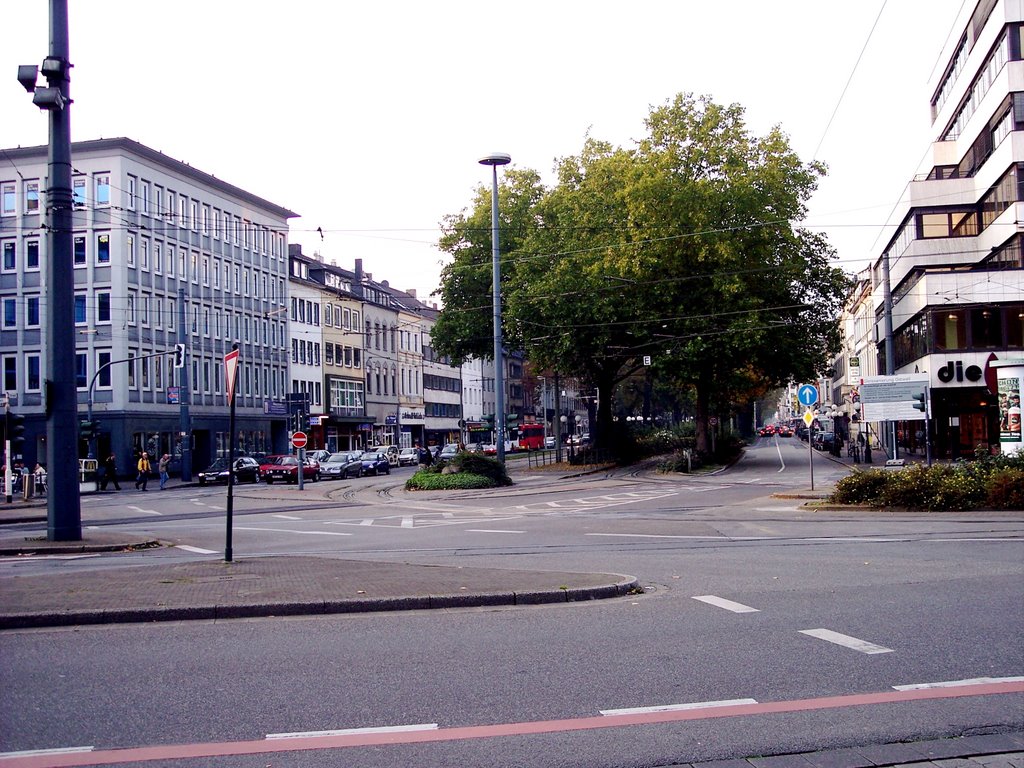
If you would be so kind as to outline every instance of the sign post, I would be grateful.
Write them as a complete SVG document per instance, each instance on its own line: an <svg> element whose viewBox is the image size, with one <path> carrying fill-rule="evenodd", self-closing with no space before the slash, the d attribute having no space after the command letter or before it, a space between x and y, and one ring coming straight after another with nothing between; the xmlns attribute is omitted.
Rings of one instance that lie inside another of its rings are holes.
<svg viewBox="0 0 1024 768"><path fill-rule="evenodd" d="M304 489L304 473L305 449L308 439L307 434L300 430L293 433L291 439L291 444L297 451L298 466L297 469L297 486L300 491Z"/></svg>
<svg viewBox="0 0 1024 768"><path fill-rule="evenodd" d="M813 414L810 408L818 402L818 391L816 386L805 384L798 387L798 399L799 403L805 406L807 410L804 415L804 420L808 427L809 468L810 482L810 490L814 491L813 460Z"/></svg>
<svg viewBox="0 0 1024 768"><path fill-rule="evenodd" d="M229 405L229 466L227 496L225 562L232 562L233 557L232 548L233 500L235 453L235 400L234 396L237 379L237 373L239 353L237 342L224 359L226 382L226 392Z"/></svg>

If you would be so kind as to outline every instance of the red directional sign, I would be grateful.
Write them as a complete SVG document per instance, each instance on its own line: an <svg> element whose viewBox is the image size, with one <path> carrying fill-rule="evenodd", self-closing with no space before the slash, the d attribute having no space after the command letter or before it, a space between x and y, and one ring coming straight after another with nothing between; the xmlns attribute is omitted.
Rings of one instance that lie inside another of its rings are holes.
<svg viewBox="0 0 1024 768"><path fill-rule="evenodd" d="M291 445L297 449L304 448L307 443L307 433L300 431L292 433L291 441Z"/></svg>

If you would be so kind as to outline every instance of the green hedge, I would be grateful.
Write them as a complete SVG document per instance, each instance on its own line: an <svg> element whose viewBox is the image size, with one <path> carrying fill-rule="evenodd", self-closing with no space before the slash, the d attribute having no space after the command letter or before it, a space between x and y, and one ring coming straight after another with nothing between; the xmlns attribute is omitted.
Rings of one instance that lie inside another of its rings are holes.
<svg viewBox="0 0 1024 768"><path fill-rule="evenodd" d="M448 461L436 461L430 466L415 473L405 484L406 490L446 490L492 488L513 484L503 464L496 459L473 453L461 452Z"/></svg>
<svg viewBox="0 0 1024 768"><path fill-rule="evenodd" d="M912 465L900 470L857 470L839 481L828 500L834 503L863 504L880 507L895 507L933 511L984 509L1024 510L1024 456L1012 456L985 457L975 461L931 466Z"/></svg>

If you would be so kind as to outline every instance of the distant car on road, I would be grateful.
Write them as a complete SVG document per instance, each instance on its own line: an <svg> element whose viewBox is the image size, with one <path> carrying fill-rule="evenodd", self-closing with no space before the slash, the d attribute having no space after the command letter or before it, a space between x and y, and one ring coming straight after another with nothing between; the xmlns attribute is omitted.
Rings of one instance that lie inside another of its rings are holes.
<svg viewBox="0 0 1024 768"><path fill-rule="evenodd" d="M391 465L387 454L383 452L378 452L370 451L362 454L361 458L361 475L372 475L376 476L382 473L390 475Z"/></svg>
<svg viewBox="0 0 1024 768"><path fill-rule="evenodd" d="M334 452L320 467L321 476L328 478L341 479L352 477L359 477L361 473L361 451Z"/></svg>
<svg viewBox="0 0 1024 768"><path fill-rule="evenodd" d="M332 455L330 451L323 449L318 449L314 450L306 450L306 458L314 460L321 464L328 460L328 458Z"/></svg>
<svg viewBox="0 0 1024 768"><path fill-rule="evenodd" d="M481 443L477 442L471 442L466 444L464 450L469 453L481 453L483 447Z"/></svg>
<svg viewBox="0 0 1024 768"><path fill-rule="evenodd" d="M200 486L212 483L227 483L229 478L229 466L228 459L223 456L214 460L208 468L198 473L197 478ZM250 457L240 457L235 459L234 470L234 483L246 482L259 483L261 478L260 465L256 460Z"/></svg>
<svg viewBox="0 0 1024 768"><path fill-rule="evenodd" d="M399 466L416 466L419 462L419 458L418 449L411 447L401 449L398 461Z"/></svg>
<svg viewBox="0 0 1024 768"><path fill-rule="evenodd" d="M440 452L439 458L443 460L449 460L459 453L459 446L455 443L449 443L442 448Z"/></svg>

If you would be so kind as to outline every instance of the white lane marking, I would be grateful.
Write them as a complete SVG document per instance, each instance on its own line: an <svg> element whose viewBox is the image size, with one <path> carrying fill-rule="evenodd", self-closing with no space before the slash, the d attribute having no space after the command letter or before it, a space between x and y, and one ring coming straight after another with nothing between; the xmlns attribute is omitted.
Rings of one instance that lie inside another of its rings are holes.
<svg viewBox="0 0 1024 768"><path fill-rule="evenodd" d="M1014 535L1009 535L1004 538L997 538L993 537L989 538L974 537L952 538L942 538L930 539L930 541L937 542L1005 542L1013 541L1014 542L1024 542L1024 539Z"/></svg>
<svg viewBox="0 0 1024 768"><path fill-rule="evenodd" d="M588 533L584 536L620 537L627 538L682 539L706 540L741 541L758 541L771 540L771 537L736 537L701 535L672 535L620 533Z"/></svg>
<svg viewBox="0 0 1024 768"><path fill-rule="evenodd" d="M286 529L247 527L237 527L236 525L235 530L267 532L279 532L306 535L321 535L350 536L354 534L349 533L329 531L322 531L312 530L306 531Z"/></svg>
<svg viewBox="0 0 1024 768"><path fill-rule="evenodd" d="M146 514L150 514L159 516L163 514L160 511L145 509L135 506L129 505L125 508L141 513Z"/></svg>
<svg viewBox="0 0 1024 768"><path fill-rule="evenodd" d="M703 595L701 596L694 596L693 599L736 613L744 613L759 612L759 610L736 602L712 595Z"/></svg>
<svg viewBox="0 0 1024 768"><path fill-rule="evenodd" d="M892 686L894 690L902 691L964 686L968 685L1000 683L1020 682L1024 681L1024 676L1015 676L1013 677L983 677L960 680L912 684Z"/></svg>
<svg viewBox="0 0 1024 768"><path fill-rule="evenodd" d="M46 555L21 555L1 558L3 562L21 562L47 560L72 560L101 557L98 553L91 553L87 554Z"/></svg>
<svg viewBox="0 0 1024 768"><path fill-rule="evenodd" d="M327 737L343 735L412 732L419 731L436 730L440 727L435 723L386 726L333 730L269 734L265 735L265 740L278 739Z"/></svg>
<svg viewBox="0 0 1024 768"><path fill-rule="evenodd" d="M272 517L280 519L295 521L303 520L301 517L292 516L281 514L273 514Z"/></svg>
<svg viewBox="0 0 1024 768"><path fill-rule="evenodd" d="M604 716L630 715L657 712L679 711L750 704L757 704L756 700L751 698L690 703L618 709L600 710L600 714Z"/></svg>
<svg viewBox="0 0 1024 768"><path fill-rule="evenodd" d="M786 468L785 462L782 455L781 446L776 438L775 442L775 446L777 450L781 466L777 473L783 472Z"/></svg>
<svg viewBox="0 0 1024 768"><path fill-rule="evenodd" d="M492 529L467 529L467 532L490 533L512 534L516 534L525 533L525 531L506 530Z"/></svg>
<svg viewBox="0 0 1024 768"><path fill-rule="evenodd" d="M198 554L217 554L217 552L212 550L205 549L188 545L175 545L175 547L186 551Z"/></svg>
<svg viewBox="0 0 1024 768"><path fill-rule="evenodd" d="M95 746L83 746L81 747L74 747L17 751L0 753L0 760L5 759L10 759L26 757L54 755L71 754L91 752L95 750Z"/></svg>
<svg viewBox="0 0 1024 768"><path fill-rule="evenodd" d="M894 652L891 649L830 630L820 628L808 630L800 630L800 633L842 646L867 654L876 654Z"/></svg>

